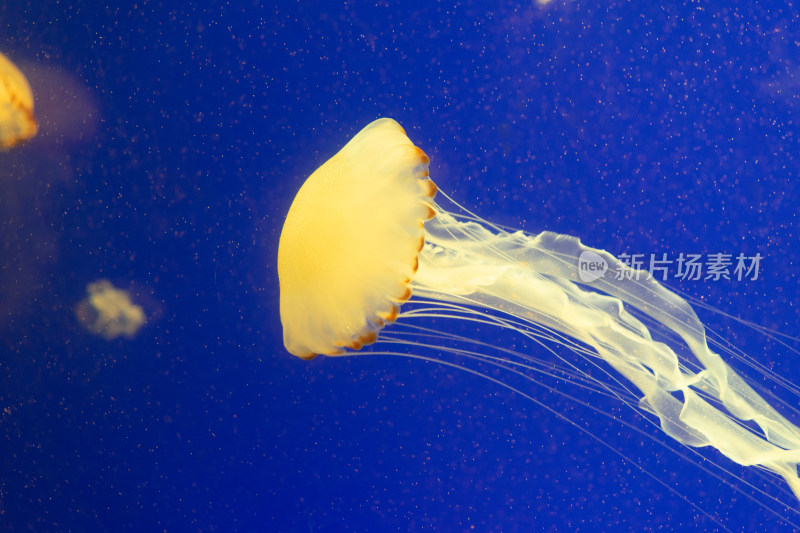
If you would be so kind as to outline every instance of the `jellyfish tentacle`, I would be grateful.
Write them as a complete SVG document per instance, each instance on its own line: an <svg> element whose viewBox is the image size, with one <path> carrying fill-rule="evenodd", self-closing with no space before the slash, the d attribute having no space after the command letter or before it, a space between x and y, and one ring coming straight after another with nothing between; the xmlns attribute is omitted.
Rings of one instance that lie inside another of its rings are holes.
<svg viewBox="0 0 800 533"><path fill-rule="evenodd" d="M577 238L546 232L533 236L520 232L491 231L477 222L462 222L439 207L437 217L426 223L426 244L419 256L420 267L412 282L415 295L487 307L562 332L594 348L602 358L641 391L640 406L658 417L663 431L683 444L695 447L711 446L732 460L744 466L759 465L783 477L800 501L800 479L796 470L800 459L800 429L782 416L719 356L708 347L704 327L688 303L641 270L619 279L609 274L587 282L581 281L578 264L581 253L590 252L606 261L610 271L631 269L605 251L586 247ZM672 346L654 340L648 328L626 309L637 309L680 337L694 356L696 371L682 363ZM748 421L758 426L759 432L748 427Z"/></svg>

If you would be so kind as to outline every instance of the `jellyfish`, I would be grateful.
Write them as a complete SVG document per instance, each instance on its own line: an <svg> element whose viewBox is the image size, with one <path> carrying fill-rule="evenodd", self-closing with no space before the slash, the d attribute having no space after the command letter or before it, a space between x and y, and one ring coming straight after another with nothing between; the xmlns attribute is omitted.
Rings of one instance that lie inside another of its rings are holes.
<svg viewBox="0 0 800 533"><path fill-rule="evenodd" d="M33 95L27 80L20 70L4 55L0 52L0 150L7 150L34 136L38 128L33 115Z"/></svg>
<svg viewBox="0 0 800 533"><path fill-rule="evenodd" d="M87 296L75 308L76 317L86 330L95 335L101 336L107 340L112 340L122 337L133 338L139 330L147 321L147 317L143 308L132 301L129 292L116 288L109 280L101 279L88 284L86 288Z"/></svg>
<svg viewBox="0 0 800 533"><path fill-rule="evenodd" d="M774 407L710 347L705 328L689 303L645 272L630 268L606 251L585 246L578 238L547 231L534 235L498 227L462 209L447 210L435 198L438 187L430 180L428 156L411 142L398 122L384 117L369 124L308 178L297 194L286 217L278 248L280 308L285 350L302 359L353 354L380 339L414 346L413 338L391 335L392 328L421 316L448 317L512 329L532 337L542 333L592 360L612 385L600 383L599 388L629 391L641 412L649 413L667 436L690 448L710 447L740 465L765 470L783 478L796 499L800 499L800 429ZM494 356L459 349L459 355L483 360L514 372L533 366L532 357L501 346ZM421 327L415 329L427 341L445 338ZM410 311L401 310L403 304L421 304Z"/></svg>

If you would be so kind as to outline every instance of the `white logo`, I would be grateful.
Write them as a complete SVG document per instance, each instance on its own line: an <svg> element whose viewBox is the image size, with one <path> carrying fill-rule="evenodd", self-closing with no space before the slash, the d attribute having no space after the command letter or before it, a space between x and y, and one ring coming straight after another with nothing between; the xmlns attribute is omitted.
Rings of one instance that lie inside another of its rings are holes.
<svg viewBox="0 0 800 533"><path fill-rule="evenodd" d="M578 262L578 275L581 281L585 283L589 283L602 278L609 268L607 261L600 255L592 251L586 250L579 255Z"/></svg>

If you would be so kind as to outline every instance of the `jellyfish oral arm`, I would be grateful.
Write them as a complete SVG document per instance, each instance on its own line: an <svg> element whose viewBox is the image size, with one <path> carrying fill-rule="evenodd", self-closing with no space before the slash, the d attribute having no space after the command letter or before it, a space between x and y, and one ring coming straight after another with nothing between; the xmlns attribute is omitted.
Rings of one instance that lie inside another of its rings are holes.
<svg viewBox="0 0 800 533"><path fill-rule="evenodd" d="M711 446L742 466L760 466L782 476L800 501L800 478L796 469L800 460L800 429L779 413L707 345L705 329L689 304L643 272L619 280L610 274L584 284L579 277L578 258L582 252L594 252L615 269L628 269L609 253L584 246L577 238L546 232L533 236L518 232L511 233L454 217L440 208L436 217L425 224L426 243L419 256L419 269L412 281L414 295L487 308L566 334L594 348L601 358L641 391L640 406L659 418L662 431L685 445L696 447ZM681 338L692 355L692 360L683 364L671 346L653 339L650 330L628 310L634 308Z"/></svg>

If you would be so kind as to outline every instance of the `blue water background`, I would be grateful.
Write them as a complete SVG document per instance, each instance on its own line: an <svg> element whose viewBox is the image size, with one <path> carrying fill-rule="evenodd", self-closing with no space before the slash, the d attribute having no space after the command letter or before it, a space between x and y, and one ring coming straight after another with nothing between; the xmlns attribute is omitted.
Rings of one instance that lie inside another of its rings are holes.
<svg viewBox="0 0 800 533"><path fill-rule="evenodd" d="M760 253L764 257L758 281L670 281L670 285L739 317L798 337L798 176L800 172L800 28L797 8L775 3L732 7L726 1L674 7L636 3L348 3L336 8L318 2L127 2L102 8L95 1L4 3L2 49L29 74L42 116L40 137L0 158L0 531L571 531L723 530L681 495L734 531L773 531L788 526L739 493L736 477L722 482L616 423L600 418L591 429L608 447L529 401L475 376L404 358L368 357L298 361L282 349L275 262L282 219L303 179L367 123L381 116L393 117L431 158L430 174L442 190L486 219L536 233L545 229L579 236L586 244L619 253ZM88 283L99 278L138 287L155 319L133 340L106 341L82 330L72 311ZM746 328L706 313L703 319L789 381L800 383L798 356ZM708 455L747 480L747 471L712 453ZM553 395L531 385L530 394L547 403ZM503 332L486 330L484 340L503 343ZM575 406L558 401L555 408L569 418ZM637 468L637 463L674 489L674 493ZM771 495L796 507L791 498L772 488ZM618 411L634 424L644 422L629 411Z"/></svg>

